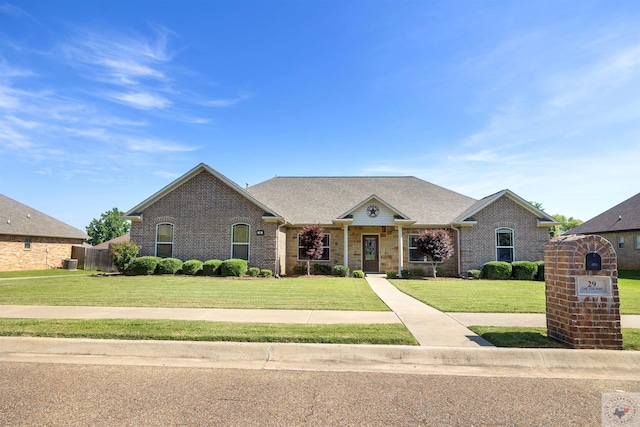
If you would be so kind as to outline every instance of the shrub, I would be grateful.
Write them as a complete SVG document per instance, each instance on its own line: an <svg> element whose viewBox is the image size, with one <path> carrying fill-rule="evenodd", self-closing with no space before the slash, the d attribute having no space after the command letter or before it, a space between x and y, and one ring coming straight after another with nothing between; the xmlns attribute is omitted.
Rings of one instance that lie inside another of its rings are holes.
<svg viewBox="0 0 640 427"><path fill-rule="evenodd" d="M130 271L132 275L151 275L155 273L160 258L152 256L142 256L134 259L131 264L131 269Z"/></svg>
<svg viewBox="0 0 640 427"><path fill-rule="evenodd" d="M132 261L135 259L141 248L141 247L132 241L127 241L119 243L111 245L111 260L120 273L126 273L130 270Z"/></svg>
<svg viewBox="0 0 640 427"><path fill-rule="evenodd" d="M395 271L387 271L386 274L386 278L389 279L397 279L398 275L399 274Z"/></svg>
<svg viewBox="0 0 640 427"><path fill-rule="evenodd" d="M363 278L365 277L365 273L361 270L354 270L352 274L354 278Z"/></svg>
<svg viewBox="0 0 640 427"><path fill-rule="evenodd" d="M222 264L222 260L215 259L213 260L208 260L203 263L202 271L204 276L213 276L220 275L220 268Z"/></svg>
<svg viewBox="0 0 640 427"><path fill-rule="evenodd" d="M544 261L537 261L535 262L538 267L538 269L535 278L536 281L545 281L545 268Z"/></svg>
<svg viewBox="0 0 640 427"><path fill-rule="evenodd" d="M412 270L408 269L405 269L401 270L401 277L405 279L408 279L412 277Z"/></svg>
<svg viewBox="0 0 640 427"><path fill-rule="evenodd" d="M411 268L411 277L417 278L426 277L426 273L424 269L420 267L413 267L415 268Z"/></svg>
<svg viewBox="0 0 640 427"><path fill-rule="evenodd" d="M256 267L252 267L248 269L248 275L251 277L257 277L260 273L260 269Z"/></svg>
<svg viewBox="0 0 640 427"><path fill-rule="evenodd" d="M313 267L313 274L316 275L331 275L332 273L332 269L330 265L326 264L314 264Z"/></svg>
<svg viewBox="0 0 640 427"><path fill-rule="evenodd" d="M440 267L436 267L437 277L449 277L449 274L444 268Z"/></svg>
<svg viewBox="0 0 640 427"><path fill-rule="evenodd" d="M534 280L538 267L534 262L526 261L514 261L512 264L512 275L514 279L519 280Z"/></svg>
<svg viewBox="0 0 640 427"><path fill-rule="evenodd" d="M343 265L336 265L333 269L335 275L341 277L348 277L350 271L349 268Z"/></svg>
<svg viewBox="0 0 640 427"><path fill-rule="evenodd" d="M184 262L182 268L183 274L188 275L196 275L201 273L203 269L203 262L198 260L189 260Z"/></svg>
<svg viewBox="0 0 640 427"><path fill-rule="evenodd" d="M240 259L229 259L222 262L220 269L222 276L232 276L239 277L243 276L247 273L248 269L247 261Z"/></svg>
<svg viewBox="0 0 640 427"><path fill-rule="evenodd" d="M480 279L481 275L481 270L468 270L467 272L467 276L474 279Z"/></svg>
<svg viewBox="0 0 640 427"><path fill-rule="evenodd" d="M260 277L262 277L269 278L273 276L273 274L272 270L268 269L263 269L261 270L260 271Z"/></svg>
<svg viewBox="0 0 640 427"><path fill-rule="evenodd" d="M294 265L292 271L293 269L293 274L298 275L305 275L307 272L306 266L304 265Z"/></svg>
<svg viewBox="0 0 640 427"><path fill-rule="evenodd" d="M497 280L506 280L510 278L512 271L512 267L510 263L501 261L492 261L484 264L480 274L482 278Z"/></svg>
<svg viewBox="0 0 640 427"><path fill-rule="evenodd" d="M157 274L175 274L181 269L182 265L182 260L175 258L164 258L159 260L157 267Z"/></svg>

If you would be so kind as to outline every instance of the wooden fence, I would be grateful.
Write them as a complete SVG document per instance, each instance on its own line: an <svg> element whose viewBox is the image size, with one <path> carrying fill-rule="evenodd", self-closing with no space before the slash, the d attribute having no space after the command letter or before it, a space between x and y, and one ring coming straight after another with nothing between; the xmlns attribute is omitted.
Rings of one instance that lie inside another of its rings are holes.
<svg viewBox="0 0 640 427"><path fill-rule="evenodd" d="M116 272L117 268L113 264L111 260L110 249L96 249L77 246L72 246L72 258L78 260L77 268L87 270L94 270L108 272Z"/></svg>

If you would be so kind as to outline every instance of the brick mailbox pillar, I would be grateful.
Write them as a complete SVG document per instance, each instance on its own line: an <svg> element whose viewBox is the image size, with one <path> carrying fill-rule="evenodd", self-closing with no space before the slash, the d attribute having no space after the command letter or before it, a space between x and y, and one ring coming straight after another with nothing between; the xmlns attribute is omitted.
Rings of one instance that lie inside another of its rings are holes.
<svg viewBox="0 0 640 427"><path fill-rule="evenodd" d="M545 248L546 315L548 336L577 349L622 349L622 339L619 306L619 296L617 282L617 258L613 246L604 238L594 235L571 235L556 238L550 241Z"/></svg>

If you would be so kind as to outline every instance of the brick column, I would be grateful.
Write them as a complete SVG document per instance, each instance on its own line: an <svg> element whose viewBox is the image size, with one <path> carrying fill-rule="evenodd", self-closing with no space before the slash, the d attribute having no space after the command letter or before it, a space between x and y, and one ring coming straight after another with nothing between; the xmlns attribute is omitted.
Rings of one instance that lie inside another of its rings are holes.
<svg viewBox="0 0 640 427"><path fill-rule="evenodd" d="M550 241L545 248L546 315L548 336L566 344L573 348L584 349L622 349L622 339L619 308L619 296L617 282L617 259L613 246L604 238L594 235L585 236L579 235L557 237ZM601 268L597 270L586 270L586 254L597 254L601 260ZM588 289L587 283L596 283L595 289Z"/></svg>

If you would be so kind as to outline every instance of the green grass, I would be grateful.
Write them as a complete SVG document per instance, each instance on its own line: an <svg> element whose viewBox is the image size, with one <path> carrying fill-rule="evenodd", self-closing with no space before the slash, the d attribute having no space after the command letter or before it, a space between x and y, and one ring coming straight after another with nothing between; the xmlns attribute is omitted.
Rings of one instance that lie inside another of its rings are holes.
<svg viewBox="0 0 640 427"><path fill-rule="evenodd" d="M472 326L468 328L488 341L498 347L546 348L567 348L566 346L548 337L546 328L520 327ZM640 329L634 329L622 328L623 342L623 349L636 351L640 350Z"/></svg>
<svg viewBox="0 0 640 427"><path fill-rule="evenodd" d="M344 324L329 325L237 323L223 322L112 319L108 320L64 320L0 319L0 336L113 339L132 340L175 340L208 341L263 342L357 344L414 345L418 344L406 328L400 324L370 324L366 325Z"/></svg>
<svg viewBox="0 0 640 427"><path fill-rule="evenodd" d="M45 270L14 271L0 272L0 278L13 278L36 277L66 276L81 275L88 275L98 273L95 271L75 270L57 269L47 269Z"/></svg>
<svg viewBox="0 0 640 427"><path fill-rule="evenodd" d="M439 310L446 312L513 313L545 313L545 282L510 280L474 280L444 279L433 280L407 280L397 279L391 281L398 289ZM640 314L640 271L620 270L618 282L620 297L621 314Z"/></svg>
<svg viewBox="0 0 640 427"><path fill-rule="evenodd" d="M80 276L0 280L0 305L98 306L153 307L273 309L389 311L388 307L379 299L363 279L328 277L306 277L271 279L248 279L214 278L186 276L114 276L102 277Z"/></svg>

